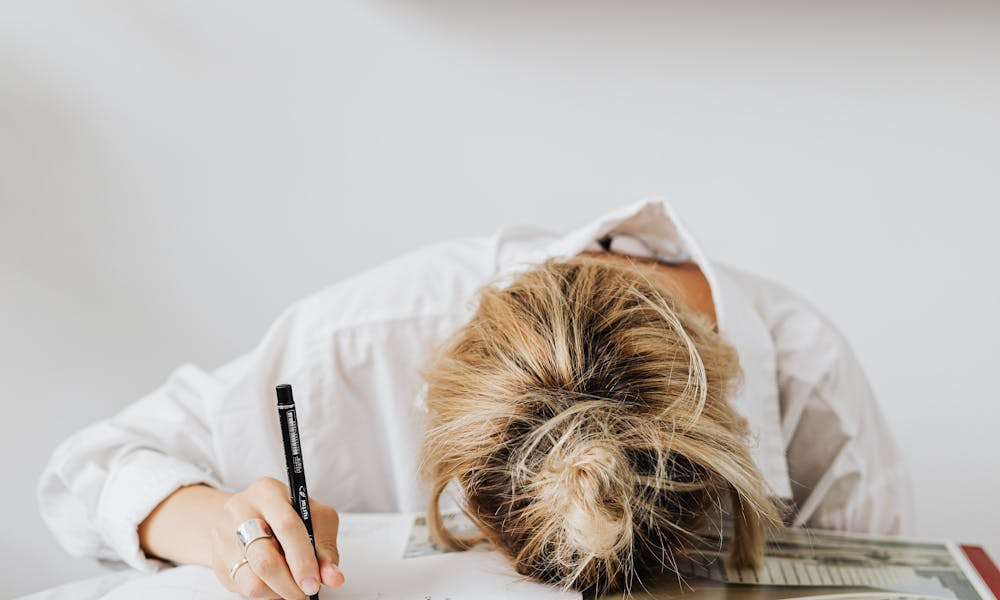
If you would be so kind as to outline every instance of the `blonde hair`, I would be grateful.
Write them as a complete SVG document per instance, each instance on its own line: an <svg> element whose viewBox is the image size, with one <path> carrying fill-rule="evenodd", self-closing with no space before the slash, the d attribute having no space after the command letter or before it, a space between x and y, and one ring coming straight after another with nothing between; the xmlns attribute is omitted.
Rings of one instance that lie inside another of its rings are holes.
<svg viewBox="0 0 1000 600"><path fill-rule="evenodd" d="M481 540L456 537L443 526L439 506L443 490L455 479L466 497L463 509L489 540L509 556L519 573L567 588L627 591L634 579L661 570L690 544L709 511L729 496L734 511L734 537L729 556L738 567L759 564L766 527L779 521L778 511L748 451L746 424L726 399L741 375L736 351L715 332L711 320L680 303L638 267L581 255L567 259L554 258L513 277L507 286L487 285L480 289L475 315L445 342L422 373L427 383L428 428L422 449L421 474L431 485L428 520L435 539L458 550Z"/></svg>

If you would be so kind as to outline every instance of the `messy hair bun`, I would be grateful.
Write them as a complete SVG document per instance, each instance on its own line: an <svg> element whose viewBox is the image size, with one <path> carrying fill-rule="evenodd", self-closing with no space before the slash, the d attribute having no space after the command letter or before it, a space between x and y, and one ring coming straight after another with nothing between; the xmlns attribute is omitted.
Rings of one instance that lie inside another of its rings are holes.
<svg viewBox="0 0 1000 600"><path fill-rule="evenodd" d="M730 499L735 514L732 559L738 566L756 565L762 553L765 526L778 522L778 513L748 452L746 424L726 400L740 375L737 352L714 331L709 319L687 308L634 265L581 256L566 259L551 259L505 283L481 288L475 315L446 342L425 370L429 422L422 452L421 474L433 484L428 515L434 537L448 546L460 549L478 541L455 537L441 523L438 500L448 483L456 479L465 495L465 510L487 538L510 557L519 573L567 587L605 591L629 588L636 580L669 567L671 559L686 550L711 509Z"/></svg>
<svg viewBox="0 0 1000 600"><path fill-rule="evenodd" d="M552 451L546 459L546 464L534 483L536 503L549 503L554 511L563 515L562 529L567 543L563 550L572 549L572 555L562 558L564 563L573 562L575 553L596 557L613 556L630 542L631 522L627 500L632 484L631 469L610 442L589 442L577 443L576 447Z"/></svg>

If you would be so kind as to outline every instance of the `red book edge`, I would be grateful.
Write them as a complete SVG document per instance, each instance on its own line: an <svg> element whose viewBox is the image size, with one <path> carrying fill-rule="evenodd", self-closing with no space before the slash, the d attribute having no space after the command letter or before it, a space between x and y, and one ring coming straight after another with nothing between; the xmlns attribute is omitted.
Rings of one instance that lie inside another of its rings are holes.
<svg viewBox="0 0 1000 600"><path fill-rule="evenodd" d="M1000 570L987 553L983 547L971 545L960 545L961 548L970 562L979 574L983 581L993 594L995 598L1000 599Z"/></svg>

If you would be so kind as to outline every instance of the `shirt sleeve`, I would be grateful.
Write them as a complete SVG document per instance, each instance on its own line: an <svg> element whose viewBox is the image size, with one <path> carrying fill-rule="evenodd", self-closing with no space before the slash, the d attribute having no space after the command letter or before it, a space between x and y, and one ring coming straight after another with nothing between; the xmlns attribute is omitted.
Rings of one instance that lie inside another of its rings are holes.
<svg viewBox="0 0 1000 600"><path fill-rule="evenodd" d="M829 320L800 296L774 283L758 280L758 303L774 339L783 435L793 495L792 525L857 532L891 534L911 533L913 524L913 510L911 482L899 448L857 357L844 337Z"/></svg>
<svg viewBox="0 0 1000 600"><path fill-rule="evenodd" d="M146 556L140 548L137 527L163 499L182 486L201 483L224 490L213 425L221 398L235 389L251 403L263 398L276 380L309 362L310 336L315 324L301 301L283 313L253 351L210 373L188 363L174 370L161 387L112 416L73 434L55 449L39 481L37 491L42 518L62 546L73 556L123 562L142 571L154 571L168 564Z"/></svg>

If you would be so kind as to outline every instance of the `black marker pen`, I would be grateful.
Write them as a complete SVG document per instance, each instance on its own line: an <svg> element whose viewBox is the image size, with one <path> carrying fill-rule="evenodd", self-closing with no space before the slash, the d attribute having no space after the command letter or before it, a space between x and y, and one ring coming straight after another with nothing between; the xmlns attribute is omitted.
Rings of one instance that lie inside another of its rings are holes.
<svg viewBox="0 0 1000 600"><path fill-rule="evenodd" d="M296 414L291 385L286 384L276 386L277 400L277 407L282 434L291 504L297 511L304 524L315 552L315 545L308 494ZM309 600L318 600L319 594L311 595Z"/></svg>

